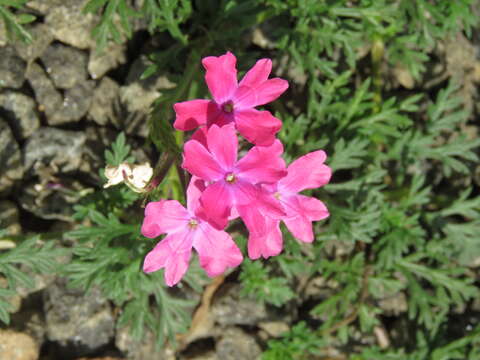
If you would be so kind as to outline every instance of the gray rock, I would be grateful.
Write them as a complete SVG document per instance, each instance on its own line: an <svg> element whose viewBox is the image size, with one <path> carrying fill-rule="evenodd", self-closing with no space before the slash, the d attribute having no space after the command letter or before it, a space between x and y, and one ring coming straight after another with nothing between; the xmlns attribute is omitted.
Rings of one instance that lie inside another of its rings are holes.
<svg viewBox="0 0 480 360"><path fill-rule="evenodd" d="M90 107L94 83L91 81L82 82L77 84L72 88L65 91L64 97L56 89L52 81L48 77L44 70L37 63L32 63L27 72L27 77L35 93L39 108L44 111L47 118L47 122L51 125L58 125L70 122L74 122L80 120L86 113Z"/></svg>
<svg viewBox="0 0 480 360"><path fill-rule="evenodd" d="M35 93L36 99L39 105L39 109L45 112L48 120L63 104L63 99L61 94L55 89L54 85L40 65L33 63L31 63L27 71L26 76Z"/></svg>
<svg viewBox="0 0 480 360"><path fill-rule="evenodd" d="M212 305L211 310L216 322L222 325L254 325L262 320L266 320L268 317L267 311L265 305L256 301L239 297L240 290L239 285L232 285L226 292L219 296Z"/></svg>
<svg viewBox="0 0 480 360"><path fill-rule="evenodd" d="M23 209L34 214L38 217L45 219L52 219L61 220L65 222L73 222L72 216L73 214L73 206L78 203L82 194L86 191L81 183L67 179L53 179L49 180L42 178L40 184L33 181L23 184L19 198L19 202Z"/></svg>
<svg viewBox="0 0 480 360"><path fill-rule="evenodd" d="M0 200L0 229L5 229L9 234L14 235L19 235L21 232L21 227L19 221L19 212L16 204L11 201L7 200Z"/></svg>
<svg viewBox="0 0 480 360"><path fill-rule="evenodd" d="M35 101L31 98L21 93L12 91L7 91L3 93L0 93L0 110L4 110L4 116L8 119L13 131L17 137L24 139L28 137L40 127L40 122Z"/></svg>
<svg viewBox="0 0 480 360"><path fill-rule="evenodd" d="M87 55L82 51L60 44L51 44L46 50L41 57L41 59L45 67L46 71L50 76L57 88L69 89L82 82L87 79Z"/></svg>
<svg viewBox="0 0 480 360"><path fill-rule="evenodd" d="M44 127L35 132L28 140L23 149L24 155L24 165L26 170L33 172L34 165L38 166L42 164L46 166L55 167L62 173L77 170L80 164L84 145L86 140L86 136L83 132L69 131L52 128L48 127Z"/></svg>
<svg viewBox="0 0 480 360"><path fill-rule="evenodd" d="M0 47L0 88L4 87L19 88L21 87L25 79L25 72L26 64L24 60L19 57L16 53L14 48L10 46L6 46L4 47Z"/></svg>
<svg viewBox="0 0 480 360"><path fill-rule="evenodd" d="M64 43L80 49L85 49L93 47L95 43L91 36L91 32L97 21L97 17L90 13L86 14L82 12L86 0L74 0L66 2L61 1L58 5L50 8L45 18L45 24L50 27L53 34L56 39Z"/></svg>
<svg viewBox="0 0 480 360"><path fill-rule="evenodd" d="M62 105L51 117L47 119L50 124L54 125L69 122L75 122L80 120L88 111L90 107L93 94L94 82L92 81L86 81L88 82L79 83L72 88L65 91Z"/></svg>
<svg viewBox="0 0 480 360"><path fill-rule="evenodd" d="M19 56L23 59L28 62L32 62L43 54L53 40L53 35L49 27L42 23L37 23L28 27L28 30L32 36L33 41L28 44L24 42L20 41L16 41L14 44L16 50Z"/></svg>
<svg viewBox="0 0 480 360"><path fill-rule="evenodd" d="M93 79L99 79L104 75L110 70L116 68L120 64L124 64L126 61L126 47L124 43L120 44L113 42L112 41L101 53L95 49L91 51L88 64L88 71Z"/></svg>
<svg viewBox="0 0 480 360"><path fill-rule="evenodd" d="M0 194L6 193L12 187L14 183L22 178L24 171L22 164L21 153L19 147L7 122L0 118L0 169L2 169L2 173L0 177Z"/></svg>
<svg viewBox="0 0 480 360"><path fill-rule="evenodd" d="M222 332L222 338L216 343L216 350L218 358L224 360L235 360L239 359L246 360L255 360L260 358L261 352L261 348L253 337L250 336L240 329L232 327L233 328L228 328Z"/></svg>
<svg viewBox="0 0 480 360"><path fill-rule="evenodd" d="M115 140L118 134L119 133L106 127L87 126L85 133L87 138L84 148L82 160L79 170L83 173L88 175L90 180L95 183L101 184L103 181L99 175L99 169L105 166L104 152L106 148L110 147Z"/></svg>
<svg viewBox="0 0 480 360"><path fill-rule="evenodd" d="M86 294L78 290L68 289L63 281L57 281L44 292L44 310L46 314L47 338L51 341L55 341L59 344L64 357L87 355L108 344L114 335L114 320L109 303L101 294L98 288L93 288Z"/></svg>
<svg viewBox="0 0 480 360"><path fill-rule="evenodd" d="M115 335L115 346L124 353L129 360L169 360L174 358L172 356L174 351L166 346L159 350L156 346L155 338L151 332L147 331L140 342L132 338L131 331L128 327L118 328Z"/></svg>
<svg viewBox="0 0 480 360"><path fill-rule="evenodd" d="M118 98L119 90L119 85L113 80L108 77L103 77L100 83L94 91L91 106L89 110L89 114L92 119L98 124L104 126L109 122L109 119L113 119L114 115L113 108L115 100Z"/></svg>
<svg viewBox="0 0 480 360"><path fill-rule="evenodd" d="M140 80L140 76L149 65L150 61L145 56L141 56L132 64L126 81L127 85L120 87L120 99L126 115L116 118L122 123L117 125L125 130L129 134L145 137L148 135L148 128L146 120L146 116L150 113L151 107L154 102L161 94L163 90L172 88L175 85L165 76L154 75L146 79Z"/></svg>

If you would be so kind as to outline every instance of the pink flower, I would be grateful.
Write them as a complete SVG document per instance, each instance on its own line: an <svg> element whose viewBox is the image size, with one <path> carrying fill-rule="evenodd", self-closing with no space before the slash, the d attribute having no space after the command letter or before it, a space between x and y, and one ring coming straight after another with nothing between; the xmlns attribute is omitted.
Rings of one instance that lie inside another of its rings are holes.
<svg viewBox="0 0 480 360"><path fill-rule="evenodd" d="M254 108L266 104L278 98L288 87L288 82L279 78L268 79L272 68L272 63L270 59L261 59L248 71L241 81L237 84L236 58L232 53L228 52L220 57L210 56L203 59L202 63L206 71L205 79L214 100L193 100L174 104L176 119L174 125L176 129L185 131L192 130L202 125L216 124L220 126L233 122L237 130L250 142L256 145L265 146L271 145L275 138L275 134L281 129L281 121L273 116L269 111L259 111Z"/></svg>
<svg viewBox="0 0 480 360"><path fill-rule="evenodd" d="M318 199L297 194L303 190L321 187L329 182L331 175L331 169L324 164L326 157L325 151L319 150L305 155L290 164L287 170L289 174L273 185L268 185L272 197L276 197L287 215L280 218L275 214L269 214L267 209L238 206L237 209L249 230L248 254L250 258L255 259L261 256L265 258L277 255L281 252L283 245L282 235L278 223L283 220L288 229L296 239L308 243L313 241L312 221L322 220L329 216L328 208Z"/></svg>
<svg viewBox="0 0 480 360"><path fill-rule="evenodd" d="M254 147L241 159L237 161L238 140L233 125L226 125L221 128L213 124L206 132L202 132L205 138L201 141L193 139L187 142L184 147L184 158L182 167L194 175L208 182L206 188L200 196L200 202L210 223L219 229L223 229L227 224L233 206L240 206L244 205L261 207L270 213L281 216L286 214L279 203L274 200L259 184L268 183L274 183L286 175L285 164L280 156L283 151L283 147L277 139L270 147Z"/></svg>
<svg viewBox="0 0 480 360"><path fill-rule="evenodd" d="M143 270L148 273L165 268L165 280L168 286L172 286L179 282L188 268L192 247L198 252L201 265L210 277L216 276L224 272L227 267L235 267L242 262L243 257L239 249L230 236L226 232L213 228L205 219L202 209L199 205L199 197L203 190L203 182L193 177L187 190L187 208L183 207L177 200L166 200L155 202L150 202L145 209L145 217L141 230L143 235L150 238L154 238L166 232L167 236L157 244L153 250L148 253L144 261Z"/></svg>

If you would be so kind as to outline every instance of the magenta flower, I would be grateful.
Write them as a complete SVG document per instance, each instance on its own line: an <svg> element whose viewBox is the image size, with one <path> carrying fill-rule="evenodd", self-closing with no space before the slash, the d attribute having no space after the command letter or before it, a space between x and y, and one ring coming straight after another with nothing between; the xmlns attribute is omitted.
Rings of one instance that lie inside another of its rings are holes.
<svg viewBox="0 0 480 360"><path fill-rule="evenodd" d="M177 200L166 200L155 202L150 202L145 209L145 216L141 231L144 236L154 238L166 232L167 236L157 244L153 250L148 253L144 261L143 270L148 273L165 267L165 280L168 286L172 286L179 282L188 268L192 247L198 252L201 266L211 278L223 273L227 267L236 267L242 262L243 257L239 249L231 237L224 231L215 229L206 221L198 200L203 189L203 182L193 177L187 190L187 208L183 207Z"/></svg>
<svg viewBox="0 0 480 360"><path fill-rule="evenodd" d="M297 194L303 190L321 187L328 183L331 177L331 169L324 164L326 157L325 151L319 150L305 155L294 161L287 168L288 174L274 185L268 185L272 197L278 200L285 212L285 216L279 218L277 214L269 214L267 209L247 207L236 207L249 230L248 253L250 258L255 259L261 256L265 258L277 255L281 252L283 245L282 235L278 225L281 219L296 239L309 243L313 241L312 221L322 220L329 216L328 208L318 199Z"/></svg>
<svg viewBox="0 0 480 360"><path fill-rule="evenodd" d="M278 78L268 79L272 68L272 63L270 59L261 59L248 71L241 81L237 84L236 58L232 53L228 52L220 57L210 56L203 59L202 63L206 71L205 79L214 100L194 100L177 103L174 106L176 117L174 127L179 130L188 131L203 125L211 126L213 123L222 126L229 123L234 123L237 130L250 142L256 145L265 146L271 145L275 138L275 134L281 129L281 121L273 116L269 111L259 111L254 108L266 104L278 98L288 87L288 81Z"/></svg>
<svg viewBox="0 0 480 360"><path fill-rule="evenodd" d="M200 196L200 202L210 223L219 229L223 229L227 225L232 207L245 205L261 207L272 214L282 216L286 214L280 205L259 184L274 183L286 175L285 164L280 156L283 151L283 147L277 139L270 147L261 147L255 146L241 159L237 161L238 140L233 125L226 125L221 128L213 124L206 132L204 141L190 140L184 145L184 158L182 167L194 175L208 182L206 188Z"/></svg>

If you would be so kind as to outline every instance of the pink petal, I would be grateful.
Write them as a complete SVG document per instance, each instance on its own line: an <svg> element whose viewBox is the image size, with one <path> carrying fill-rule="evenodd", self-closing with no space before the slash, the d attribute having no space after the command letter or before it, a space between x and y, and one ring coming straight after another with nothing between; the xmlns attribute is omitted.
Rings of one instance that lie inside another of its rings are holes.
<svg viewBox="0 0 480 360"><path fill-rule="evenodd" d="M241 179L237 179L237 181L233 184L228 184L231 190L231 195L233 204L244 205L248 205L252 204L256 202L260 195L260 187L252 184L247 181Z"/></svg>
<svg viewBox="0 0 480 360"><path fill-rule="evenodd" d="M288 87L288 81L278 78L272 78L274 79L267 80L262 83L258 84L246 85L244 84L239 87L235 93L233 99L235 109L240 110L249 109L269 103L278 98Z"/></svg>
<svg viewBox="0 0 480 360"><path fill-rule="evenodd" d="M176 119L174 123L174 127L179 130L188 131L213 121L218 117L220 110L215 102L208 100L192 100L174 104L174 108L176 115Z"/></svg>
<svg viewBox="0 0 480 360"><path fill-rule="evenodd" d="M326 157L325 151L319 150L307 154L301 157L290 164L287 170L288 172L287 176L280 180L278 184L279 189L294 193L300 192L305 189L311 189L320 187L328 183L331 177L331 169L324 164Z"/></svg>
<svg viewBox="0 0 480 360"><path fill-rule="evenodd" d="M212 125L208 130L207 137L208 149L214 156L224 171L230 171L235 163L237 158L238 140L234 126L233 125L226 125L221 128L216 125Z"/></svg>
<svg viewBox="0 0 480 360"><path fill-rule="evenodd" d="M292 195L294 196L282 197L282 203L288 215L283 220L291 233L299 240L305 242L312 242L314 238L312 227L312 221L324 219L329 216L328 208L318 199L301 195Z"/></svg>
<svg viewBox="0 0 480 360"><path fill-rule="evenodd" d="M189 217L188 211L176 200L171 200L167 201L163 200L161 201L148 203L145 210L145 217L142 226L141 231L143 235L150 238L154 238L164 233L180 230L187 225Z"/></svg>
<svg viewBox="0 0 480 360"><path fill-rule="evenodd" d="M206 189L205 181L193 175L192 177L186 191L187 195L187 208L191 213L195 213L198 208L199 208L200 204L199 200L202 193Z"/></svg>
<svg viewBox="0 0 480 360"><path fill-rule="evenodd" d="M283 245L282 235L279 226L279 220L275 220L263 215L256 209L253 207L244 206L239 207L239 211L249 231L248 248L248 254L250 259L257 259L261 256L265 258L278 255L282 251Z"/></svg>
<svg viewBox="0 0 480 360"><path fill-rule="evenodd" d="M322 201L315 198L301 195L291 195L287 196L281 196L281 203L283 204L288 217L292 217L300 215L313 221L321 220L326 218L329 216L329 212L327 208Z"/></svg>
<svg viewBox="0 0 480 360"><path fill-rule="evenodd" d="M239 177L254 184L259 183L273 183L278 181L287 174L284 160L279 155L278 149L282 146L277 144L280 142L277 139L270 147L256 146L249 150L247 154L243 158L239 160L236 166L237 172Z"/></svg>
<svg viewBox="0 0 480 360"><path fill-rule="evenodd" d="M240 134L246 138L251 143L261 146L268 146L272 144L275 139L275 135L280 131L282 124L280 120L276 118L268 111L259 111L254 109L238 110L234 114L236 127Z"/></svg>
<svg viewBox="0 0 480 360"><path fill-rule="evenodd" d="M188 268L191 252L192 243L193 239L189 231L185 232L180 231L169 235L155 246L153 250L148 253L144 261L143 267L143 271L147 273L159 270L161 268L165 268L165 280L168 286L172 286L179 282L184 275Z"/></svg>
<svg viewBox="0 0 480 360"><path fill-rule="evenodd" d="M228 222L228 218L230 214L230 210L233 204L233 200L231 192L230 185L227 184L222 180L208 186L203 192L200 199L206 217L209 223L220 230L225 228Z"/></svg>
<svg viewBox="0 0 480 360"><path fill-rule="evenodd" d="M224 231L218 230L214 228L207 223L201 223L195 233L193 245L199 254L200 264L203 269L207 272L208 276L213 277L221 274L225 271L227 267L236 267L242 262L243 257L239 249L229 234Z"/></svg>
<svg viewBox="0 0 480 360"><path fill-rule="evenodd" d="M245 206L251 207L256 209L264 216L268 216L274 219L281 219L287 215L282 205L265 187L257 185L253 185L243 180L238 180L231 195L234 197L234 203L240 207Z"/></svg>
<svg viewBox="0 0 480 360"><path fill-rule="evenodd" d="M231 52L227 52L226 54L218 57L212 56L207 57L202 60L202 63L206 71L205 79L208 87L214 99L218 104L222 104L232 97L237 87L237 81L236 58Z"/></svg>
<svg viewBox="0 0 480 360"><path fill-rule="evenodd" d="M292 234L295 238L303 242L309 243L313 242L314 238L312 227L312 222L306 218L302 216L296 216L298 217L287 218L283 219L284 222L288 229Z"/></svg>
<svg viewBox="0 0 480 360"><path fill-rule="evenodd" d="M266 58L265 59L261 59L257 61L253 67L248 71L240 82L239 86L247 86L254 87L262 83L267 80L272 68L272 61Z"/></svg>
<svg viewBox="0 0 480 360"><path fill-rule="evenodd" d="M208 130L207 127L204 126L197 129L192 135L190 139L191 140L195 140L197 141L207 149L208 149L207 138L207 134Z"/></svg>
<svg viewBox="0 0 480 360"><path fill-rule="evenodd" d="M184 150L182 167L192 174L205 180L214 181L223 178L224 172L218 162L206 148L199 142L195 140L190 140L184 144Z"/></svg>

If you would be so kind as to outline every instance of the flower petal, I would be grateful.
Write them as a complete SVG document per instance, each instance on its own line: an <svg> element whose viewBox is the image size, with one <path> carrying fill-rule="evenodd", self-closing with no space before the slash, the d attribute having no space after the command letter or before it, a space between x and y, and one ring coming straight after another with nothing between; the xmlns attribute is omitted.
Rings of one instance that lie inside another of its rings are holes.
<svg viewBox="0 0 480 360"><path fill-rule="evenodd" d="M251 109L257 106L264 105L273 101L279 97L288 87L288 81L278 78L274 78L265 81L259 84L246 85L244 84L238 87L233 97L234 107L239 110L247 109Z"/></svg>
<svg viewBox="0 0 480 360"><path fill-rule="evenodd" d="M207 137L208 128L204 126L199 128L192 134L190 140L196 140L208 150Z"/></svg>
<svg viewBox="0 0 480 360"><path fill-rule="evenodd" d="M186 101L177 103L173 106L176 114L176 118L174 123L174 127L179 130L186 131L192 130L202 125L204 125L213 121L218 117L220 110L217 104L210 100L202 100L198 99L196 100Z"/></svg>
<svg viewBox="0 0 480 360"><path fill-rule="evenodd" d="M253 184L262 183L273 183L278 181L287 174L284 160L280 156L281 153L278 150L281 145L278 139L269 147L256 146L249 150L245 156L237 162L236 166L237 172L239 177Z"/></svg>
<svg viewBox="0 0 480 360"><path fill-rule="evenodd" d="M222 180L208 186L203 192L200 199L206 218L211 225L220 230L224 229L228 223L228 219L233 202L230 186Z"/></svg>
<svg viewBox="0 0 480 360"><path fill-rule="evenodd" d="M249 142L259 146L269 146L274 142L275 136L280 130L282 126L282 122L276 118L268 111L260 111L252 109L235 111L234 115L236 128Z"/></svg>
<svg viewBox="0 0 480 360"><path fill-rule="evenodd" d="M291 233L299 240L305 242L312 242L314 238L312 227L312 221L315 221L327 218L329 214L328 210L324 204L318 199L301 195L292 195L294 196L282 197L281 201L288 215L283 220Z"/></svg>
<svg viewBox="0 0 480 360"><path fill-rule="evenodd" d="M280 191L287 191L292 193L296 193L306 189L311 189L320 187L328 183L331 177L331 168L323 164L327 156L324 151L320 150L306 154L290 164L287 170L289 174L279 181L278 186Z"/></svg>
<svg viewBox="0 0 480 360"><path fill-rule="evenodd" d="M224 172L217 161L207 149L199 142L195 140L190 140L185 143L184 148L183 160L182 167L192 174L208 181L214 181L223 178Z"/></svg>
<svg viewBox="0 0 480 360"><path fill-rule="evenodd" d="M268 192L263 188L257 185L253 185L241 180L236 183L232 193L236 206L239 207L245 206L254 208L262 214L262 216L268 216L274 219L280 219L286 216L286 214L282 205L278 200L274 198L272 194ZM240 211L239 214L241 216Z"/></svg>
<svg viewBox="0 0 480 360"><path fill-rule="evenodd" d="M187 197L187 208L191 213L195 213L198 208L199 208L200 204L199 200L202 193L206 189L205 181L193 175L192 177L186 191Z"/></svg>
<svg viewBox="0 0 480 360"><path fill-rule="evenodd" d="M195 232L195 236L193 245L199 254L200 264L203 269L207 272L208 276L213 277L221 274L225 271L227 267L236 267L242 262L243 257L241 252L229 234L224 231L218 230L204 222L200 224L198 228Z"/></svg>
<svg viewBox="0 0 480 360"><path fill-rule="evenodd" d="M298 217L285 218L283 220L288 229L292 234L295 238L303 242L309 243L313 242L314 238L312 227L312 222L308 219L302 216L296 216Z"/></svg>
<svg viewBox="0 0 480 360"><path fill-rule="evenodd" d="M246 73L240 82L238 86L245 86L254 87L262 83L267 80L272 68L272 60L265 58L257 61L253 67Z"/></svg>
<svg viewBox="0 0 480 360"><path fill-rule="evenodd" d="M329 216L329 212L327 208L323 202L315 198L296 194L297 195L281 196L281 203L283 204L288 217L292 217L300 215L314 221L325 219Z"/></svg>
<svg viewBox="0 0 480 360"><path fill-rule="evenodd" d="M165 273L164 275L167 286L172 286L179 282L184 275L188 268L191 252L192 243L193 239L189 231L185 232L180 231L169 235L155 246L153 250L148 253L144 261L143 267L143 271L147 273L159 270L161 268L165 268Z"/></svg>
<svg viewBox="0 0 480 360"><path fill-rule="evenodd" d="M250 206L239 206L238 210L249 232L248 246L248 254L250 259L257 259L261 256L265 258L278 255L281 251L283 247L283 241L281 232L279 226L279 220L272 219L267 216L264 216L257 208Z"/></svg>
<svg viewBox="0 0 480 360"><path fill-rule="evenodd" d="M237 87L237 81L236 58L231 52L227 52L226 54L218 57L212 56L207 57L202 60L202 63L206 71L205 79L208 87L213 97L217 104L222 104L232 97Z"/></svg>
<svg viewBox="0 0 480 360"><path fill-rule="evenodd" d="M231 171L237 159L238 140L234 126L232 124L221 127L213 125L208 129L207 138L208 148L220 165L225 171Z"/></svg>
<svg viewBox="0 0 480 360"><path fill-rule="evenodd" d="M187 225L189 217L188 211L176 200L163 200L161 201L148 203L145 210L145 217L142 225L141 232L145 237L154 238L164 233L177 231Z"/></svg>

